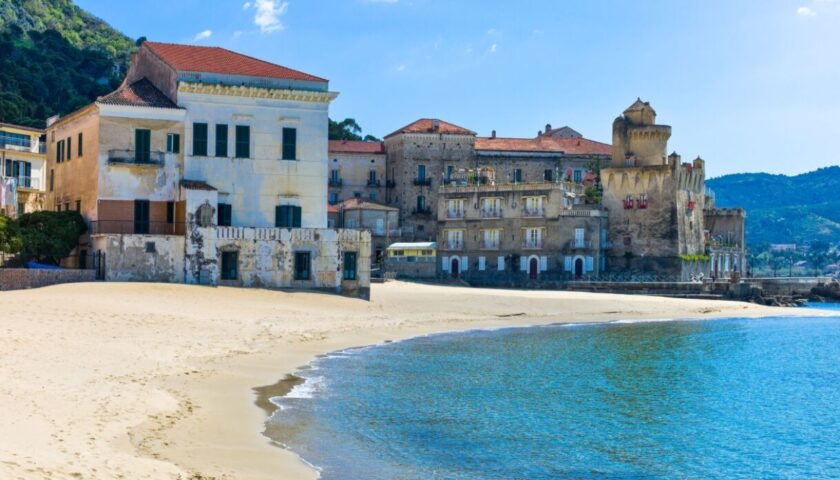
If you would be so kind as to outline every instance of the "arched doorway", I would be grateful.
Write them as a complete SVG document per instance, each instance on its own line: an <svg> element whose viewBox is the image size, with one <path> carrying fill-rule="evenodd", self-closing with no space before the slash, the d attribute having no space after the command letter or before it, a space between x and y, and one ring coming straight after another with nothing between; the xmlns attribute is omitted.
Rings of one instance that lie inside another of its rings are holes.
<svg viewBox="0 0 840 480"><path fill-rule="evenodd" d="M529 260L529 275L530 279L536 280L538 278L539 266L539 262L537 258L533 257Z"/></svg>
<svg viewBox="0 0 840 480"><path fill-rule="evenodd" d="M455 257L451 258L450 270L452 278L457 278L459 277L460 269L460 262L459 258Z"/></svg>
<svg viewBox="0 0 840 480"><path fill-rule="evenodd" d="M584 271L584 259L579 257L575 259L574 266L574 273L576 278L582 278Z"/></svg>

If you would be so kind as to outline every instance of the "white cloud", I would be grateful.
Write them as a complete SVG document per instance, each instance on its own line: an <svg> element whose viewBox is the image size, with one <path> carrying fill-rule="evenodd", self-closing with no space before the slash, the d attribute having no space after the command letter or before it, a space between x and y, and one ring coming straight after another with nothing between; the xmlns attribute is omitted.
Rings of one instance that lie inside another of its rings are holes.
<svg viewBox="0 0 840 480"><path fill-rule="evenodd" d="M203 30L205 31L200 32L193 37L193 41L195 42L203 40L211 37L213 32L210 30Z"/></svg>
<svg viewBox="0 0 840 480"><path fill-rule="evenodd" d="M243 10L246 10L250 8L251 6L251 2L247 1L242 5Z"/></svg>
<svg viewBox="0 0 840 480"><path fill-rule="evenodd" d="M405 64L401 64L396 67L396 71L401 72L405 71L406 70L406 66Z"/></svg>
<svg viewBox="0 0 840 480"><path fill-rule="evenodd" d="M280 21L280 17L285 14L288 8L288 2L276 0L255 0L253 4L246 2L242 8L256 8L256 13L254 19L254 23L259 28L262 33L272 33L284 29L284 25Z"/></svg>
<svg viewBox="0 0 840 480"><path fill-rule="evenodd" d="M241 37L244 33L243 31L239 30L238 30L233 33L232 38L235 40Z"/></svg>
<svg viewBox="0 0 840 480"><path fill-rule="evenodd" d="M497 44L495 43L493 44L492 44L489 50L491 54L492 54L496 53L497 49Z"/></svg>
<svg viewBox="0 0 840 480"><path fill-rule="evenodd" d="M804 6L797 9L796 13L800 16L806 17L815 16L816 12L812 9Z"/></svg>

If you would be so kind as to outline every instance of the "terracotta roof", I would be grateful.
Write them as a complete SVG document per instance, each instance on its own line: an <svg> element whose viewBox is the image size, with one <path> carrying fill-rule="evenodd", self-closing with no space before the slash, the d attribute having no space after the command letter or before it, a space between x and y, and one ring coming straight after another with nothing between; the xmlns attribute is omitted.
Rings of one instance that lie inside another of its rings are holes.
<svg viewBox="0 0 840 480"><path fill-rule="evenodd" d="M522 138L476 138L475 145L475 151L494 151L540 153L561 153L573 155L585 154L604 155L612 155L612 145L582 138L555 138L542 136L534 139Z"/></svg>
<svg viewBox="0 0 840 480"><path fill-rule="evenodd" d="M203 181L191 180L183 179L180 181L180 185L185 188L191 190L197 190L216 191L217 189Z"/></svg>
<svg viewBox="0 0 840 480"><path fill-rule="evenodd" d="M465 135L476 136L475 132L453 124L437 119L425 119L420 119L393 132L385 137L386 138L403 133L434 133L456 135Z"/></svg>
<svg viewBox="0 0 840 480"><path fill-rule="evenodd" d="M333 204L328 204L327 209L327 213L330 214L336 214L340 212L340 210L338 206Z"/></svg>
<svg viewBox="0 0 840 480"><path fill-rule="evenodd" d="M321 82L328 82L325 79L238 53L219 47L213 47L173 44L147 41L142 44L174 69L178 71L207 72L225 74L275 78Z"/></svg>
<svg viewBox="0 0 840 480"><path fill-rule="evenodd" d="M118 105L148 107L159 108L171 108L175 109L180 108L159 90L147 79L143 78L129 85L123 84L117 90L97 99L97 103L101 103L111 105Z"/></svg>
<svg viewBox="0 0 840 480"><path fill-rule="evenodd" d="M349 153L372 154L384 154L384 147L382 142L346 141L348 140L329 140L329 152L336 153Z"/></svg>
<svg viewBox="0 0 840 480"><path fill-rule="evenodd" d="M380 210L397 211L397 208L388 206L375 202L359 198L350 198L335 205L338 209L342 209L346 210L355 209Z"/></svg>
<svg viewBox="0 0 840 480"><path fill-rule="evenodd" d="M629 112L642 110L646 108L653 110L649 102L645 102L641 100L638 96L636 101L624 111L625 113Z"/></svg>
<svg viewBox="0 0 840 480"><path fill-rule="evenodd" d="M578 132L570 127L564 125L564 127L552 129L547 131L542 134L549 137L560 138L582 138L582 135Z"/></svg>

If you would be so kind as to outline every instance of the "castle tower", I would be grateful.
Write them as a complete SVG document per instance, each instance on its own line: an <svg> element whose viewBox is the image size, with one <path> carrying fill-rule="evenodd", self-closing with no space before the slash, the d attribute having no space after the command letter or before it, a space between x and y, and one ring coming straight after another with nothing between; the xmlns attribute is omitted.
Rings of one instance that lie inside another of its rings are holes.
<svg viewBox="0 0 840 480"><path fill-rule="evenodd" d="M671 126L655 124L656 113L649 103L638 99L613 122L613 152L612 167L641 166L662 165L667 164L666 152L668 140L671 134Z"/></svg>

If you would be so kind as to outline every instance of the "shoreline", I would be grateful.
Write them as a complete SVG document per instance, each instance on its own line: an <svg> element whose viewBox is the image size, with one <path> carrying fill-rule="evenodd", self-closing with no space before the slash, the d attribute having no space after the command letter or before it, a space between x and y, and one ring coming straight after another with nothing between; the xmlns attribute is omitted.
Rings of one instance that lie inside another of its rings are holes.
<svg viewBox="0 0 840 480"><path fill-rule="evenodd" d="M0 475L18 478L83 477L222 478L226 479L317 478L317 472L294 453L263 436L267 415L259 403L258 386L274 386L319 356L342 350L427 335L482 329L637 320L659 321L686 318L752 317L821 315L819 311L773 308L735 302L567 292L494 290L390 282L373 286L371 302L306 292L287 292L156 284L72 284L0 294L10 314L0 321L0 371L7 380L0 403L0 419L23 434L0 440ZM57 396L63 396L73 409L48 408Z"/></svg>

